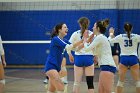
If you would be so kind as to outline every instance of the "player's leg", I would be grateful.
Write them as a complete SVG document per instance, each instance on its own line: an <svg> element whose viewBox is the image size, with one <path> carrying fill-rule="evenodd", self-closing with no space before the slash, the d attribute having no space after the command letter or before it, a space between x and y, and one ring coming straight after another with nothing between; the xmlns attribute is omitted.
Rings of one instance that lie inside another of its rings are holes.
<svg viewBox="0 0 140 93"><path fill-rule="evenodd" d="M123 93L123 89L125 80L126 73L128 69L128 67L120 63L119 66L119 79L117 84L116 93Z"/></svg>
<svg viewBox="0 0 140 93"><path fill-rule="evenodd" d="M64 57L62 61L61 70L65 71L67 74L66 63L66 58ZM67 76L67 75L61 78L61 79L65 85L66 84L68 83Z"/></svg>
<svg viewBox="0 0 140 93"><path fill-rule="evenodd" d="M3 93L4 92L5 80L4 73L4 69L2 63L0 63L0 93Z"/></svg>
<svg viewBox="0 0 140 93"><path fill-rule="evenodd" d="M112 90L114 83L114 73L107 71L101 71L100 74L100 78L101 84L102 84L100 88L104 88L103 89L99 89L102 91L99 93L103 93L101 92L105 93L111 93L112 91ZM100 86L100 85L99 84L99 86Z"/></svg>
<svg viewBox="0 0 140 93"><path fill-rule="evenodd" d="M94 83L93 85L94 79L94 65L90 65L92 66L85 67L85 72L86 78L88 89L88 93L94 93Z"/></svg>
<svg viewBox="0 0 140 93"><path fill-rule="evenodd" d="M80 88L80 84L82 79L83 71L83 67L79 67L75 65L74 66L74 80L73 93L80 93L80 89L78 88Z"/></svg>
<svg viewBox="0 0 140 93"><path fill-rule="evenodd" d="M140 77L138 76L140 76L139 72L140 74L139 69L139 64L135 64L137 65L134 65L130 67L131 73L132 76L136 83L136 89L137 93L140 93Z"/></svg>
<svg viewBox="0 0 140 93"><path fill-rule="evenodd" d="M55 89L60 92L63 92L64 90L64 85L60 78L59 73L55 70L49 70L46 74L49 78L50 81L53 86L54 84Z"/></svg>

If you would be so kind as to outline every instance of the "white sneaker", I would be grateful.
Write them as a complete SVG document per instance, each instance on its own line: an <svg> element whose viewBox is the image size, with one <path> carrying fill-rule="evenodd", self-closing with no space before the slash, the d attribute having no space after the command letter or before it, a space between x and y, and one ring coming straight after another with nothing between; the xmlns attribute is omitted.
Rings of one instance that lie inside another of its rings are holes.
<svg viewBox="0 0 140 93"><path fill-rule="evenodd" d="M63 77L61 79L64 84L68 84L67 77L67 76Z"/></svg>
<svg viewBox="0 0 140 93"><path fill-rule="evenodd" d="M48 84L48 79L46 79L42 82L45 84Z"/></svg>

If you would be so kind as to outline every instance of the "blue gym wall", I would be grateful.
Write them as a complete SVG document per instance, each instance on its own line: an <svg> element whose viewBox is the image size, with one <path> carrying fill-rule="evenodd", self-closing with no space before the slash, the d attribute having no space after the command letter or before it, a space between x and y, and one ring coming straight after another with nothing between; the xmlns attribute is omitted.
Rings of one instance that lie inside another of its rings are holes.
<svg viewBox="0 0 140 93"><path fill-rule="evenodd" d="M55 25L60 22L65 22L67 25L69 29L69 33L68 34L65 38L69 39L72 33L80 28L77 22L77 21L80 17L85 16L89 18L91 22L89 29L92 30L92 25L93 27L94 22L101 19L108 18L111 20L110 26L111 26L115 27L116 31L116 35L122 33L123 33L123 26L124 22L128 22L132 23L134 27L133 30L134 33L140 34L139 28L140 20L139 22L140 16L140 9L99 9L91 10L93 9L81 10L82 9L76 10L70 10L72 9L67 10L63 9L65 10L9 10L1 10L0 13L0 34L2 37L3 41L7 41L26 40L50 40L50 32L54 26ZM46 59L48 54L47 52L49 49L49 44L4 44L4 46L6 57L7 64L12 65L40 65L45 64ZM67 64L70 64L69 60L68 62L67 60ZM108 32L105 34L108 35Z"/></svg>

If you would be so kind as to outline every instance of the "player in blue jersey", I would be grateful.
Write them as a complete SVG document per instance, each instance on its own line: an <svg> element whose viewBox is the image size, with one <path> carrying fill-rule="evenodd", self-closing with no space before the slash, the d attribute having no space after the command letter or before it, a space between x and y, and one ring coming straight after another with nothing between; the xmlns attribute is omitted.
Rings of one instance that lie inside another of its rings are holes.
<svg viewBox="0 0 140 93"><path fill-rule="evenodd" d="M96 55L98 58L98 64L100 67L101 71L99 75L98 93L111 93L112 87L113 87L114 79L114 74L116 71L116 66L112 56L110 44L106 36L104 35L106 31L106 27L108 26L109 22L109 21L110 20L106 19L102 21L98 21L94 24L93 31L95 34L96 32L96 36L94 40L90 43L89 44L86 40L88 39L86 38L87 36L85 31L84 35L85 40L84 38L84 40L85 44L84 42L85 51L91 51L95 49L96 49Z"/></svg>
<svg viewBox="0 0 140 93"><path fill-rule="evenodd" d="M93 51L86 52L85 53L84 48L80 49L79 51L75 51L74 62L74 80L73 93L80 93L80 83L82 79L83 73L85 72L86 79L88 88L88 93L94 93L94 87L93 83L94 75L94 70L93 55ZM83 34L86 30L88 31L88 35L89 37L92 36L93 32L92 32L89 30L88 29L90 21L89 20L87 17L81 17L81 19L80 17L78 21L80 28L80 30L74 32L70 38L69 42L70 41L73 44L78 41L83 39Z"/></svg>
<svg viewBox="0 0 140 93"><path fill-rule="evenodd" d="M67 73L66 64L66 57L67 53L66 50L63 54L63 57L61 67L61 71L58 73L62 73L61 72ZM66 76L62 77L61 80L62 80L64 84L68 84L67 75L66 73ZM48 81L49 79L47 75L46 78L43 82L45 83L43 84L48 84Z"/></svg>
<svg viewBox="0 0 140 93"><path fill-rule="evenodd" d="M124 84L126 73L128 69L129 66L131 73L131 74L136 83L136 92L139 93L140 93L140 81L139 72L140 74L139 69L139 65L137 55L137 48L138 44L140 41L140 35L135 34L131 33L133 28L131 24L129 23L125 23L124 25L124 29L126 33L125 34L121 34L117 36L114 38L110 39L110 42L113 43L119 43L121 51L120 57L119 72L119 78L117 86L117 93L122 93L123 91Z"/></svg>
<svg viewBox="0 0 140 93"><path fill-rule="evenodd" d="M0 37L0 93L4 93L5 80L4 71L4 67L6 67L5 55L2 43L1 35Z"/></svg>
<svg viewBox="0 0 140 93"><path fill-rule="evenodd" d="M57 91L57 93L63 93L64 89L64 85L60 78L59 72L61 69L62 60L63 56L64 49L66 49L70 57L71 55L70 50L76 46L76 42L75 44L70 44L67 40L66 41L63 37L67 35L68 29L66 24L62 23L58 24L57 24L54 29L54 30L51 35L52 39L50 45L50 52L47 58L47 60L45 66L45 70L46 74L49 78L49 83L48 92L46 93L55 93L53 92ZM82 41L83 40L79 41L82 42ZM78 43L77 44L78 46Z"/></svg>

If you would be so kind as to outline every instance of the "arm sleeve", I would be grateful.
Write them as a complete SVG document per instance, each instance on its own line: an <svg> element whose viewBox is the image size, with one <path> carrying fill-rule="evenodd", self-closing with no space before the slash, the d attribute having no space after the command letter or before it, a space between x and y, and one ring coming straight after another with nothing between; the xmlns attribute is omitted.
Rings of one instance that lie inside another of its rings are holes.
<svg viewBox="0 0 140 93"><path fill-rule="evenodd" d="M139 44L138 51L138 56L140 62L140 42Z"/></svg>
<svg viewBox="0 0 140 93"><path fill-rule="evenodd" d="M119 43L121 36L122 35L119 35L114 38L109 38L107 39L111 42L109 43Z"/></svg>
<svg viewBox="0 0 140 93"><path fill-rule="evenodd" d="M66 39L64 41L68 44L72 44Z"/></svg>
<svg viewBox="0 0 140 93"><path fill-rule="evenodd" d="M2 43L1 35L0 37L0 55L4 55L5 54L4 51Z"/></svg>
<svg viewBox="0 0 140 93"><path fill-rule="evenodd" d="M95 47L99 45L101 40L100 41L100 37L96 37L91 44L87 43L84 44L85 51L88 51L86 52L93 50Z"/></svg>
<svg viewBox="0 0 140 93"><path fill-rule="evenodd" d="M53 40L54 44L57 46L59 46L65 48L65 46L68 44L62 40L58 37L54 37Z"/></svg>
<svg viewBox="0 0 140 93"><path fill-rule="evenodd" d="M140 35L137 35L137 39L140 44Z"/></svg>
<svg viewBox="0 0 140 93"><path fill-rule="evenodd" d="M65 49L63 56L65 59L67 54L66 50Z"/></svg>

